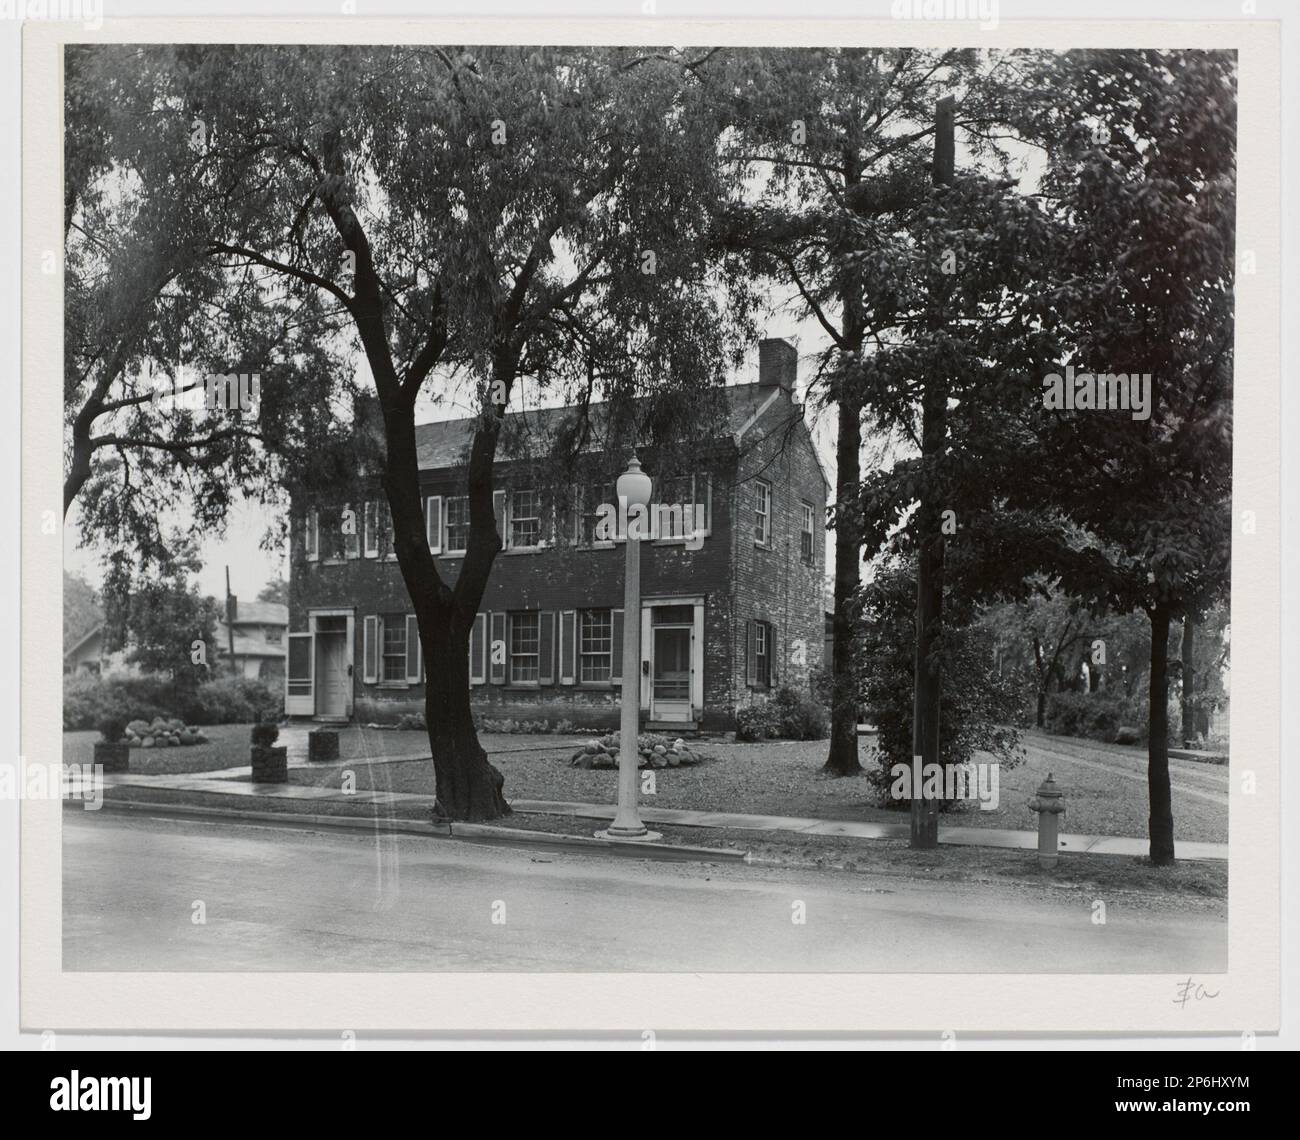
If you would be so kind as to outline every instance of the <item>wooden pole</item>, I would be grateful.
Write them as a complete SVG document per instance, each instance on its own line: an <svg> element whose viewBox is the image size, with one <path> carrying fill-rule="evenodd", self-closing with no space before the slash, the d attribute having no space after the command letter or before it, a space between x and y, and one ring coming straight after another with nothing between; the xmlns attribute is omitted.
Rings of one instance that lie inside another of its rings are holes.
<svg viewBox="0 0 1300 1140"><path fill-rule="evenodd" d="M918 519L919 546L917 572L916 649L914 668L913 771L910 823L910 847L930 850L938 845L938 801L923 794L923 774L927 766L939 764L941 672L935 649L941 633L944 556L944 540L941 528L941 507L934 488L935 465L943 452L947 403L946 385L941 375L930 374L923 378L921 447L922 455L922 485ZM933 181L936 186L950 185L954 179L955 143L953 96L946 96L937 104ZM931 328L942 326L942 317L931 296ZM931 281L938 281L936 268L931 268Z"/></svg>
<svg viewBox="0 0 1300 1140"><path fill-rule="evenodd" d="M226 617L228 644L230 659L230 667L232 674L237 674L237 669L234 651L234 633L233 628L235 615L232 611L232 597L231 593L229 569L228 564L225 568L226 594Z"/></svg>

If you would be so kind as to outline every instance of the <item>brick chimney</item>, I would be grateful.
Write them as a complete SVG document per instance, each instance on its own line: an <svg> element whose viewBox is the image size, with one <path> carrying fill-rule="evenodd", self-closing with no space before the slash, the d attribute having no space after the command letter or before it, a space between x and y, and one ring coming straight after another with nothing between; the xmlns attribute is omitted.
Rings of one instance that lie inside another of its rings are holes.
<svg viewBox="0 0 1300 1140"><path fill-rule="evenodd" d="M787 341L780 338L766 338L759 341L759 386L765 388L779 387L793 397L798 364L798 354L796 348Z"/></svg>

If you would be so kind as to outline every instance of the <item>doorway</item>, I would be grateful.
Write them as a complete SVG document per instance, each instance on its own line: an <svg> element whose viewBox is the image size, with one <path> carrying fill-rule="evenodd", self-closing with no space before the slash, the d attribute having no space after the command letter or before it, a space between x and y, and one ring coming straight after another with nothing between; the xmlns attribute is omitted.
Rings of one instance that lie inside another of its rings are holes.
<svg viewBox="0 0 1300 1140"><path fill-rule="evenodd" d="M340 616L317 616L315 620L315 714L320 717L345 719L348 714L348 700L351 684L351 671L349 659L348 618Z"/></svg>
<svg viewBox="0 0 1300 1140"><path fill-rule="evenodd" d="M694 629L693 624L656 624L652 625L651 678L651 697L650 720L664 722L690 722L694 720L691 697L692 665Z"/></svg>

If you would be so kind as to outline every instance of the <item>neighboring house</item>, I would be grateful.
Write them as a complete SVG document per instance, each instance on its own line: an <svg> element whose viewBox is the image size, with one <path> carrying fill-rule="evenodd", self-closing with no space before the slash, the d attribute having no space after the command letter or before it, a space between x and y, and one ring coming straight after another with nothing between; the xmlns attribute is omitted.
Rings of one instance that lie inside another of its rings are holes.
<svg viewBox="0 0 1300 1140"><path fill-rule="evenodd" d="M800 407L792 400L798 352L782 339L761 341L758 383L725 388L726 422L712 445L698 451L688 471L654 481L656 502L694 505L699 533L642 541L641 635L640 707L647 727L683 731L732 727L736 710L779 685L807 686L809 671L822 661L826 503L829 487ZM594 529L598 505L616 501L611 485L582 477L556 493L546 491L531 464L502 455L496 465L496 515L505 546L495 559L469 646L473 705L479 717L561 721L592 727L617 725L622 685L624 555L621 543L599 541ZM321 719L390 720L403 713L423 711L422 664L414 618L392 548L387 506L372 489L366 504L316 503L295 492L291 518L290 620L286 713ZM428 539L445 581L455 581L466 546L468 521L463 465L473 421L460 420L419 425L417 439ZM538 439L551 438L573 419L573 408L508 415L503 435L524 427ZM606 456L596 447L583 456L586 471L623 469L627 455ZM647 472L657 477L656 455L648 448L639 455ZM589 409L594 421L604 414L604 404Z"/></svg>
<svg viewBox="0 0 1300 1140"><path fill-rule="evenodd" d="M105 652L104 645L104 627L102 623L93 627L76 643L65 652L63 660L63 671L65 675L125 676L140 676L139 667L126 661L127 649Z"/></svg>
<svg viewBox="0 0 1300 1140"><path fill-rule="evenodd" d="M257 602L241 602L232 595L228 603L227 621L218 621L216 628L216 655L218 672L231 673L230 663L233 659L235 673L244 678L262 681L272 685L282 684L285 676L286 638L289 608L283 603ZM232 659L230 636L232 628L234 636Z"/></svg>

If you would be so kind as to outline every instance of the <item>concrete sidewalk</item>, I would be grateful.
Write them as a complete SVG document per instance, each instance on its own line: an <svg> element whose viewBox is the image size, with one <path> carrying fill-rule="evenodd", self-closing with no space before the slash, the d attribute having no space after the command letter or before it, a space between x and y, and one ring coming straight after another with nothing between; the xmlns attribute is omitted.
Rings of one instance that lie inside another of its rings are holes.
<svg viewBox="0 0 1300 1140"><path fill-rule="evenodd" d="M128 786L216 794L238 799L313 801L379 806L416 801L430 802L430 796L417 793L358 790L347 794L338 788L287 784L255 784L230 778L232 772L246 777L248 768L196 775L147 775L130 773L103 776L105 788ZM810 836L847 836L866 840L907 839L910 830L906 823L824 820L806 817L766 816L641 806L639 815L648 824L781 832ZM1009 849L1034 850L1037 846L1036 832L976 827L940 827L941 844ZM1067 833L1060 836L1061 852L1141 856L1148 854L1147 839ZM517 799L509 801L514 811L603 821L614 819L615 806L559 801ZM1227 860L1228 844L1177 841L1176 854L1179 859Z"/></svg>

